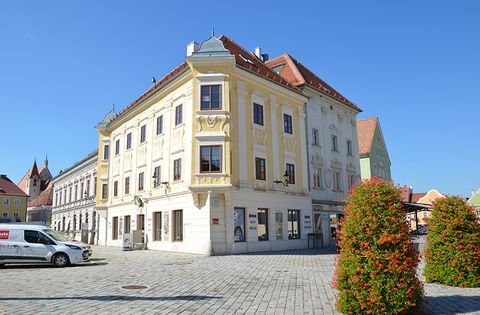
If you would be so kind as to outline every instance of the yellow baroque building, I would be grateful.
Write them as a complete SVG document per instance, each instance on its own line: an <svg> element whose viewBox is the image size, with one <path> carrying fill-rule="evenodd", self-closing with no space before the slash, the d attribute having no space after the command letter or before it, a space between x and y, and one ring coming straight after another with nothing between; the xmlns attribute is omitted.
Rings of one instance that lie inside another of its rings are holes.
<svg viewBox="0 0 480 315"><path fill-rule="evenodd" d="M100 216L100 245L125 246L134 231L143 231L142 243L145 248L151 249L208 254L225 254L303 248L307 247L308 234L312 232L312 201L309 195L306 131L304 109L307 98L302 92L264 64L259 56L245 50L226 36L212 37L200 46L194 42L187 47L187 60L163 78L120 113L109 112L97 127L99 133L97 183L97 212Z"/></svg>

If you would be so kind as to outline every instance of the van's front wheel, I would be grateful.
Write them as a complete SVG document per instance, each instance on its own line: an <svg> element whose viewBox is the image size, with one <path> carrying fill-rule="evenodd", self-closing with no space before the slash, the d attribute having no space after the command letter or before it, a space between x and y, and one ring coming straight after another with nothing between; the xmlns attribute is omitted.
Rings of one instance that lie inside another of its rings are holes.
<svg viewBox="0 0 480 315"><path fill-rule="evenodd" d="M52 261L55 267L62 268L67 266L70 264L69 259L67 255L63 253L59 253L54 255Z"/></svg>

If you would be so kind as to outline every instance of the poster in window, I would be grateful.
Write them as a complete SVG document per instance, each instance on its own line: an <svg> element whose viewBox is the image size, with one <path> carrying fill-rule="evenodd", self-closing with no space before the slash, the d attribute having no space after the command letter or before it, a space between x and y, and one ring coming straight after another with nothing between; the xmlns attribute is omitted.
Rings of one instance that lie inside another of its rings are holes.
<svg viewBox="0 0 480 315"><path fill-rule="evenodd" d="M234 222L234 241L237 242L241 242L245 241L245 209L243 208L234 208L233 218Z"/></svg>
<svg viewBox="0 0 480 315"><path fill-rule="evenodd" d="M276 239L278 240L282 240L283 238L283 213L279 212L276 212L275 216L276 232Z"/></svg>
<svg viewBox="0 0 480 315"><path fill-rule="evenodd" d="M163 231L164 235L163 239L166 241L169 241L169 213L167 212L166 211L163 215Z"/></svg>

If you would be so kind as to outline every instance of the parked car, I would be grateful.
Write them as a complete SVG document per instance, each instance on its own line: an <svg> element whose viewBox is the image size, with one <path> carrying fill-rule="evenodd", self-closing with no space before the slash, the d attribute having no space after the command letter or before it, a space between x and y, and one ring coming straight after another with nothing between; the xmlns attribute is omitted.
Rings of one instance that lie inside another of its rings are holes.
<svg viewBox="0 0 480 315"><path fill-rule="evenodd" d="M49 262L58 267L64 267L69 265L88 261L92 253L91 247L87 244L71 240L66 234L60 233L42 225L18 224L0 224L0 265L19 263L28 263Z"/></svg>

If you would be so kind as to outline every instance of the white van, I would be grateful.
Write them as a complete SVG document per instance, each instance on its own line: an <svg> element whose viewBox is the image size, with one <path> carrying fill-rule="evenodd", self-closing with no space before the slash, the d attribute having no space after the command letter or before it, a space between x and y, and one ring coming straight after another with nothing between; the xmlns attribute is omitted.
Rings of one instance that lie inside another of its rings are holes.
<svg viewBox="0 0 480 315"><path fill-rule="evenodd" d="M88 261L92 253L91 247L86 244L69 239L67 235L53 230L45 226L40 225L20 224L0 224L0 266L5 264L18 263L50 262L57 267L64 267L71 264L75 264Z"/></svg>

